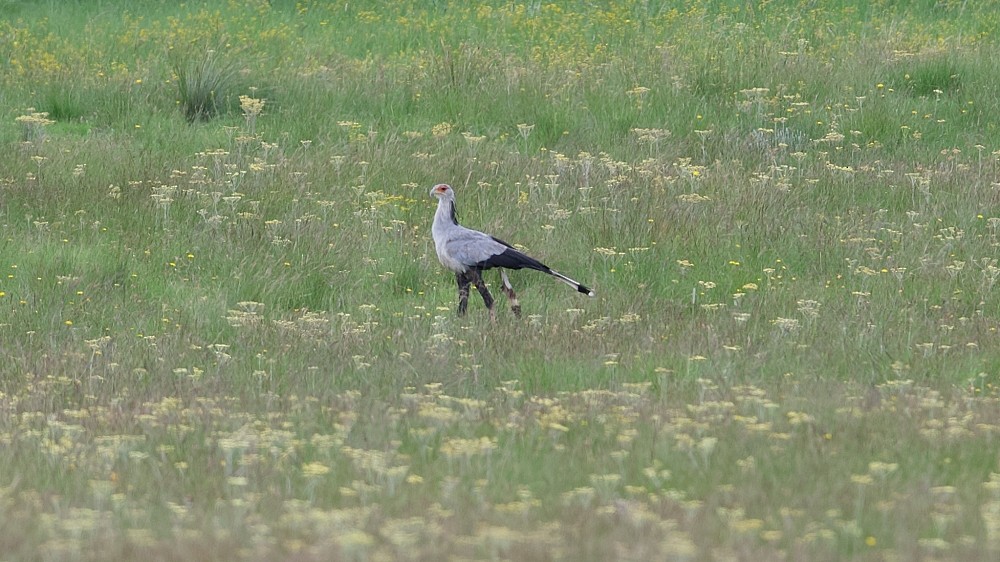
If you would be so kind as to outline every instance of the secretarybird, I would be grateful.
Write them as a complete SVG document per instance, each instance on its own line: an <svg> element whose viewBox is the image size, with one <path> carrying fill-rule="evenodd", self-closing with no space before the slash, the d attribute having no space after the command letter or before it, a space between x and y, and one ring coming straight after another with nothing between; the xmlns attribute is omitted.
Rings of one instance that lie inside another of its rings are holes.
<svg viewBox="0 0 1000 562"><path fill-rule="evenodd" d="M464 315L467 308L470 284L475 284L483 299L491 318L495 318L494 300L482 278L482 271L494 268L500 269L503 291L510 301L511 309L516 316L520 317L520 306L504 269L533 269L549 274L572 287L579 292L592 297L595 293L589 288L515 249L508 243L479 231L466 228L458 224L454 191L448 184L438 184L432 188L430 194L438 199L438 206L433 220L432 233L438 257L443 266L455 273L459 292L458 315Z"/></svg>

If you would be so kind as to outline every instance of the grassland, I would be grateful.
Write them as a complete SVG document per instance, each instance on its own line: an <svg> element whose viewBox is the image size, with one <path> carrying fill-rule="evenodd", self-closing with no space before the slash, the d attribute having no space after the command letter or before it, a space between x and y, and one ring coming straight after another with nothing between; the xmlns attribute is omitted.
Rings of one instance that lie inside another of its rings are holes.
<svg viewBox="0 0 1000 562"><path fill-rule="evenodd" d="M995 560L1000 553L1000 267L1000 47L998 3L945 1L450 2L405 3L88 1L40 2L2 0L0 18L0 560L612 560ZM502 311L492 324L477 300L457 319L454 279L438 265L430 240L431 184L455 185L462 222L509 240L597 291L591 300L540 274L514 273L526 318Z"/></svg>

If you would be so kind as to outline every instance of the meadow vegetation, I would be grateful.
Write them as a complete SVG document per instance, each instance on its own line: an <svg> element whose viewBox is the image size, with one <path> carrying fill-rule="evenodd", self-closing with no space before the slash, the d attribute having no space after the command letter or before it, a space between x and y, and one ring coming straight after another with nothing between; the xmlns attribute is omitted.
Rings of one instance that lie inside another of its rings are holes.
<svg viewBox="0 0 1000 562"><path fill-rule="evenodd" d="M1000 127L1000 10L996 1L536 1L430 2L0 0L0 560L467 560L995 560L1000 553ZM455 317L455 279L438 264L428 230L435 205L427 190L440 181L455 186L462 223L508 240L597 291L591 300L540 274L513 273L526 318L503 309L492 324L474 293L467 317Z"/></svg>

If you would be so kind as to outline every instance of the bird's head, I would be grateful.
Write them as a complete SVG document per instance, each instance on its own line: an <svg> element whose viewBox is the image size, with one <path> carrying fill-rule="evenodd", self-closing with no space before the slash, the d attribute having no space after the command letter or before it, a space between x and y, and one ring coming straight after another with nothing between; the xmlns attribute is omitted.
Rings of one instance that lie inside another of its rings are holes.
<svg viewBox="0 0 1000 562"><path fill-rule="evenodd" d="M433 187L430 192L430 195L439 199L454 199L454 192L450 186L446 184L438 184Z"/></svg>

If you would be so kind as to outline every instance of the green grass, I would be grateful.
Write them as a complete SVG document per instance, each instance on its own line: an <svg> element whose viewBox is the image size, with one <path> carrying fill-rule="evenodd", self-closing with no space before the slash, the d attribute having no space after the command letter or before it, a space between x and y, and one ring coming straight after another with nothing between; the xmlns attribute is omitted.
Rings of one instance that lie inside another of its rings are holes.
<svg viewBox="0 0 1000 562"><path fill-rule="evenodd" d="M209 559L574 559L994 560L1000 550L1000 359L998 301L997 13L994 2L641 2L478 3L150 2L0 2L0 417L0 547L4 560ZM435 204L426 192L439 181L455 186L462 224L491 232L597 290L590 300L535 272L511 272L525 315L516 320L498 293L498 321L491 323L474 293L468 316L457 318L455 279L438 264L428 230ZM240 95L264 101L259 115L245 115Z"/></svg>

